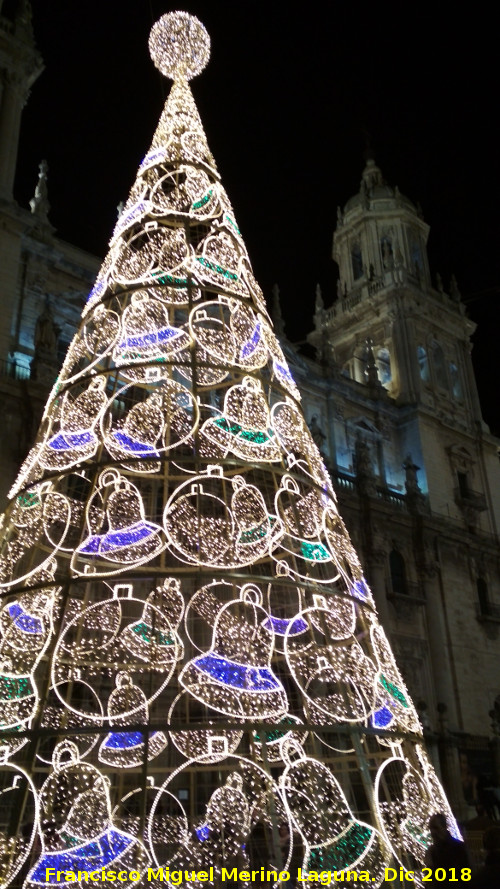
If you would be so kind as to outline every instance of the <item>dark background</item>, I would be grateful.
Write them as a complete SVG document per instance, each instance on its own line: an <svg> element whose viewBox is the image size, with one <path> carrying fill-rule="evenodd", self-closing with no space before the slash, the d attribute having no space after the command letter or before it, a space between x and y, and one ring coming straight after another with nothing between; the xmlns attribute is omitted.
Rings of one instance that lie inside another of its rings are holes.
<svg viewBox="0 0 500 889"><path fill-rule="evenodd" d="M272 284L278 282L288 337L301 341L312 326L315 284L320 282L327 307L335 295L336 268L330 257L337 208L358 190L367 138L388 182L421 204L432 229L429 244L431 270L441 273L446 288L454 272L473 321L479 324L473 353L485 418L500 433L500 409L497 404L498 258L498 75L496 21L485 5L307 2L298 11L281 2L190 2L184 7L203 21L212 38L212 57L206 70L192 84L210 144L244 236L257 277L269 301ZM33 24L46 69L34 86L23 116L16 198L25 207L34 191L39 160L45 156L49 163L50 218L62 238L103 256L116 218L116 205L126 198L139 163L148 148L169 86L149 59L147 40L152 22L175 7L156 0L33 0Z"/></svg>

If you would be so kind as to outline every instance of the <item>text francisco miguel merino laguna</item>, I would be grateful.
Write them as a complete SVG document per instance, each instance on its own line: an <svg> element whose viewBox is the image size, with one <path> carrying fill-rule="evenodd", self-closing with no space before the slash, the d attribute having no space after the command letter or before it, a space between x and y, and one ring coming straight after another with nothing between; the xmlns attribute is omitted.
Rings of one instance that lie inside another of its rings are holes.
<svg viewBox="0 0 500 889"><path fill-rule="evenodd" d="M113 882L138 882L146 877L147 881L165 881L177 886L187 882L196 882L205 883L214 881L214 868L210 867L207 871L171 871L167 868L148 868L147 875L135 870L108 870L104 869L89 871L61 871L51 868L46 868L46 884L87 881L100 882L106 881ZM298 882L318 882L326 885L334 882L354 881L373 882L368 871L345 870L339 871L308 871L304 873L298 868L296 878ZM290 880L291 872L260 869L249 871L239 870L235 867L231 869L222 868L220 878L224 882L260 882L273 880L281 883ZM385 868L384 880L392 882L398 879L398 871L393 868ZM400 880L414 881L414 874L410 871L403 872L401 867L399 876Z"/></svg>

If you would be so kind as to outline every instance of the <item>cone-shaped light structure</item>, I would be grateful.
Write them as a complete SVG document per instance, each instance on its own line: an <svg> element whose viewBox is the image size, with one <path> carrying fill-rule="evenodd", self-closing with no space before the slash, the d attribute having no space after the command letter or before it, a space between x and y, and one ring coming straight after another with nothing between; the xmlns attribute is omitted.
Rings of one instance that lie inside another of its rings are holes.
<svg viewBox="0 0 500 889"><path fill-rule="evenodd" d="M300 411L300 397L274 333L231 206L212 158L188 82L208 61L209 39L200 21L184 13L170 13L154 26L149 43L154 61L174 82L150 150L143 160L60 375L49 398L37 442L20 473L2 524L0 642L0 812L0 886L84 883L78 872L120 872L120 883L159 882L158 868L196 873L195 883L218 886L228 872L243 885L255 880L270 886L315 871L363 870L376 887L383 881L385 866L413 868L425 855L429 814L444 811L453 834L458 830L423 746L419 722L381 626L360 565L337 508L331 482Z"/></svg>

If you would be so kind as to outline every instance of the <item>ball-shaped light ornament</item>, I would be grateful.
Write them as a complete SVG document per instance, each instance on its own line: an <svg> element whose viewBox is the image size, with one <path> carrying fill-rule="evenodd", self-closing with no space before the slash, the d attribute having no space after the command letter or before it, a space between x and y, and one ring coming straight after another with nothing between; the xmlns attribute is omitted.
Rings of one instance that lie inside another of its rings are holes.
<svg viewBox="0 0 500 889"><path fill-rule="evenodd" d="M205 68L210 56L210 38L204 26L196 17L184 12L175 11L164 15L154 24L149 37L149 49L153 62L162 74L174 80L184 79L189 80L196 76Z"/></svg>

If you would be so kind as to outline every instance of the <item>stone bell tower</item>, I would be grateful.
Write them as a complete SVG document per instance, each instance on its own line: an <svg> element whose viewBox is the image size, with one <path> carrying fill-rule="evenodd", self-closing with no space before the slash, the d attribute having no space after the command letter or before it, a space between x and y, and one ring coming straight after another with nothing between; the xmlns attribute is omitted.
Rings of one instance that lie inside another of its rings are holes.
<svg viewBox="0 0 500 889"><path fill-rule="evenodd" d="M379 383L398 405L420 405L436 417L448 416L463 427L471 429L482 419L470 357L470 338L476 326L467 318L454 275L446 292L439 274L432 283L426 248L430 228L423 219L421 209L394 187L388 185L374 159L369 156L361 177L359 192L348 200L342 211L339 207L333 245L333 257L339 267L340 275L336 300L331 308L315 315L315 329L308 339L318 350L327 338L340 372L359 383L373 384L373 367L375 363Z"/></svg>
<svg viewBox="0 0 500 889"><path fill-rule="evenodd" d="M358 192L337 213L337 224L333 239L333 257L339 268L338 294L330 309L316 303L314 329L308 338L325 364L334 364L338 378L350 380L361 399L363 391L375 410L396 409L396 447L400 469L409 453L419 469L418 481L432 511L472 529L494 534L499 517L488 492L492 477L497 475L496 446L482 417L471 358L471 338L476 326L469 318L454 275L446 289L439 273L432 280L427 253L429 225L424 221L420 207L387 182L372 156L367 157Z"/></svg>

